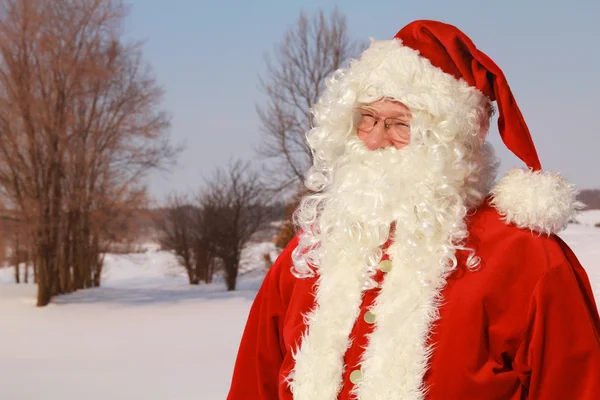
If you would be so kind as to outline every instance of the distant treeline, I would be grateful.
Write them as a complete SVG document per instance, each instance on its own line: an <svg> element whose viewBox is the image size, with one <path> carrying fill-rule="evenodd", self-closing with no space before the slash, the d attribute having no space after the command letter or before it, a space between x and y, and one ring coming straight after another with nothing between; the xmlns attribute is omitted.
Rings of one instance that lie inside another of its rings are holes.
<svg viewBox="0 0 600 400"><path fill-rule="evenodd" d="M600 189L586 189L581 191L577 197L579 201L585 204L585 209L600 209Z"/></svg>

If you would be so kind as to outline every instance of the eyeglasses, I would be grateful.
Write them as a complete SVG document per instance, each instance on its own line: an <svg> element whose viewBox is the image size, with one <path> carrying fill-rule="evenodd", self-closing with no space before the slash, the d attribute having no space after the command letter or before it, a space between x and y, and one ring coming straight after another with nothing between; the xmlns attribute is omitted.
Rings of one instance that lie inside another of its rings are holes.
<svg viewBox="0 0 600 400"><path fill-rule="evenodd" d="M376 115L373 110L362 108L357 108L357 121L355 124L358 129L368 133L370 133L379 122L383 122L383 126L390 134L399 137L405 137L410 134L410 126L408 122L399 118L382 118Z"/></svg>

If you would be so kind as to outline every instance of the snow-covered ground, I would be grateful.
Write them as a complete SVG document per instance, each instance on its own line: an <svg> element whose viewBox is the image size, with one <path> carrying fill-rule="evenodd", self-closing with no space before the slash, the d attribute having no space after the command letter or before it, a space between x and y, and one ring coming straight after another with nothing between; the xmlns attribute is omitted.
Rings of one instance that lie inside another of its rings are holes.
<svg viewBox="0 0 600 400"><path fill-rule="evenodd" d="M275 256L273 244L261 243L249 247L245 253L238 291L227 293L222 282L191 287L171 254L151 246L146 253L123 255L107 254L103 287L59 297L46 308L35 308L35 285L15 285L11 268L0 269L0 399L13 400L80 400L130 399L159 400L216 400L225 398L238 345L249 308L264 275L263 253ZM600 301L600 229L593 226L600 221L600 211L589 211L582 214L578 224L573 224L561 235L576 253L588 272L596 298Z"/></svg>
<svg viewBox="0 0 600 400"><path fill-rule="evenodd" d="M579 223L586 226L595 226L596 224L600 224L600 210L588 210L583 212L576 218Z"/></svg>
<svg viewBox="0 0 600 400"><path fill-rule="evenodd" d="M103 287L58 297L48 307L35 308L35 285L14 285L13 268L0 269L0 400L68 400L72 399L101 400L137 399L200 400L224 399L229 383L232 366L249 308L264 275L262 254L276 250L271 243L261 243L250 247L245 253L238 290L227 294L223 282L218 280L212 285L190 286L184 273L177 267L172 254L151 248L147 253L124 255L107 255Z"/></svg>

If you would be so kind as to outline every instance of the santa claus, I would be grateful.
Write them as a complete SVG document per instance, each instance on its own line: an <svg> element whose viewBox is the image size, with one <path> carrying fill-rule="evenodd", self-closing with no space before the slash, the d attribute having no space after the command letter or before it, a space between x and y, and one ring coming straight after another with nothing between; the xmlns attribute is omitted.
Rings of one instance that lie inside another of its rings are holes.
<svg viewBox="0 0 600 400"><path fill-rule="evenodd" d="M314 155L314 164L307 175L306 185L312 192L303 199L294 217L301 231L272 266L253 304L239 350L228 399L362 400L471 399L600 400L600 321L587 275L568 246L556 235L578 209L574 188L559 176L542 170L529 132L501 69L454 26L434 21L416 21L403 28L391 41L374 41L361 57L332 76L314 111L315 126L306 136ZM525 170L512 170L494 186L497 163L486 137L495 100L499 112L498 129L506 146L528 166Z"/></svg>

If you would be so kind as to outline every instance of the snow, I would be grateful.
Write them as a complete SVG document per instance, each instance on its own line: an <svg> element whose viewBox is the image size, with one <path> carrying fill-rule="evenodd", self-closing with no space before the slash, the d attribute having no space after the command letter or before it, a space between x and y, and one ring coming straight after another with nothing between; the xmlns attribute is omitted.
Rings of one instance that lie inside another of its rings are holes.
<svg viewBox="0 0 600 400"><path fill-rule="evenodd" d="M264 276L265 268L263 254L269 253L272 260L278 253L271 242L252 244L245 250L237 292L226 292L220 277L211 285L190 286L184 273L171 253L162 251L155 246L146 246L146 252L126 255L107 254L102 287L78 292L57 298L46 308L35 308L35 285L14 284L14 269L0 268L0 399L32 400L42 398L49 400L84 399L88 400L121 399L217 400L225 398L240 338L251 303ZM572 248L588 272L596 298L600 301L600 228L593 227L600 219L600 211L586 211L578 218L579 224L572 224L560 235Z"/></svg>
<svg viewBox="0 0 600 400"><path fill-rule="evenodd" d="M577 222L586 226L595 226L596 224L600 224L600 210L586 210L576 217Z"/></svg>
<svg viewBox="0 0 600 400"><path fill-rule="evenodd" d="M13 268L0 268L0 399L32 400L42 398L49 400L88 399L173 399L223 399L230 381L232 366L250 305L264 277L263 253L268 252L275 258L277 253L272 243L258 243L245 250L238 291L227 293L221 278L211 285L191 286L171 253L152 249L145 253L125 255L107 254L102 287L58 297L46 308L35 308L35 285L15 285Z"/></svg>

